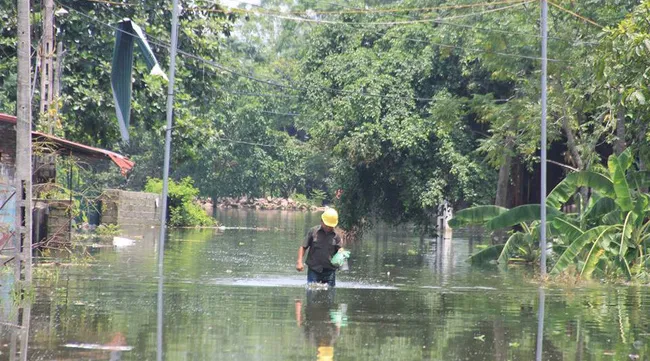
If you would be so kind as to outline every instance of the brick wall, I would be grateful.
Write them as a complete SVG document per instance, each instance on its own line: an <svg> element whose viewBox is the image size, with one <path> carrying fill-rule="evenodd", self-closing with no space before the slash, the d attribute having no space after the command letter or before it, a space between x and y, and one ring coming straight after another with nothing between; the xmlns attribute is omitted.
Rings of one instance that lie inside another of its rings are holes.
<svg viewBox="0 0 650 361"><path fill-rule="evenodd" d="M161 214L161 196L153 193L135 192L109 189L105 190L101 198L102 202L102 208L101 223L121 225L159 225Z"/></svg>
<svg viewBox="0 0 650 361"><path fill-rule="evenodd" d="M56 247L56 244L66 244L70 242L71 238L70 231L71 219L70 215L71 203L69 200L58 200L34 199L33 224L33 242L37 243L44 242L50 247Z"/></svg>

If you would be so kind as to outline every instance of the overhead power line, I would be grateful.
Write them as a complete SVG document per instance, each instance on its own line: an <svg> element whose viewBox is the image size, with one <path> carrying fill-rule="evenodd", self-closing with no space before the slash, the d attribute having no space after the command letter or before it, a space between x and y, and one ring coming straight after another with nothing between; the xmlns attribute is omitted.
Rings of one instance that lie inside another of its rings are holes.
<svg viewBox="0 0 650 361"><path fill-rule="evenodd" d="M477 16L509 9L531 3L534 1L530 0L528 1L520 1L511 5L483 11L451 16L440 18L421 19L383 22L349 22L333 20L306 18L291 16L267 14L271 17L298 22L305 22L321 24L346 25L356 25L365 26L376 25L383 26L406 25L425 23L433 23L442 20L451 20L470 17Z"/></svg>
<svg viewBox="0 0 650 361"><path fill-rule="evenodd" d="M235 76L246 78L253 81L271 86L292 90L305 91L311 89L305 85L287 84L278 83L274 80L262 79L255 76L244 74L213 61L202 57L179 49L179 54L199 61ZM320 86L316 86L315 88L332 92L344 95L355 95L374 98L396 99L422 101L432 101L432 98L398 96L367 93L360 91L344 90ZM469 50L477 52L502 56L515 57L534 60L541 60L541 58L516 54L512 54L500 52L496 52L473 49L449 44L443 44L437 43L436 46ZM121 32L134 36L135 35L94 18L82 12L61 3L61 6L93 21ZM170 45L149 35L150 43L169 49ZM549 61L561 61L556 59L549 59ZM418 40L423 42L426 40Z"/></svg>
<svg viewBox="0 0 650 361"><path fill-rule="evenodd" d="M413 8L384 8L333 10L312 10L314 9L295 11L276 11L268 9L260 8L253 10L237 8L223 9L214 9L198 7L188 8L187 11L200 12L235 13L249 13L263 15L286 15L307 16L330 15L359 14L405 13L408 12L431 12L443 10L453 10L500 5L507 4L520 3L527 0L500 0L500 1L444 5L435 7ZM87 1L100 2L97 0L89 0Z"/></svg>
<svg viewBox="0 0 650 361"><path fill-rule="evenodd" d="M563 7L556 3L552 1L548 0L548 3L553 6L571 15L588 23L598 27L602 29L605 27L592 20L588 18L570 10Z"/></svg>

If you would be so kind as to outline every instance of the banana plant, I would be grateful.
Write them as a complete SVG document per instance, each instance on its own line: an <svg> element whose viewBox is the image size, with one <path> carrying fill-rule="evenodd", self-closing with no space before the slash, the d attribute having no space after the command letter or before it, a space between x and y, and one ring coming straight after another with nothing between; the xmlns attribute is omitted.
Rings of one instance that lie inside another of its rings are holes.
<svg viewBox="0 0 650 361"><path fill-rule="evenodd" d="M650 173L634 171L632 154L628 150L617 156L609 156L607 168L600 171L582 171L569 174L546 198L548 226L548 233L557 245L554 249L560 254L551 270L551 275L559 275L574 266L581 277L589 278L597 270L604 274L623 275L629 279L643 275L650 264L646 243L650 235L649 207L650 197L641 190L650 186ZM449 225L455 227L471 224L480 224L490 231L517 226L521 229L513 232L505 244L490 247L472 256L471 261L495 260L502 265L523 254L530 254L529 250L535 248L538 240L540 211L538 203L509 209L491 206L480 206L459 211ZM561 209L577 191L578 187L588 187L593 191L585 210L579 214L562 212Z"/></svg>

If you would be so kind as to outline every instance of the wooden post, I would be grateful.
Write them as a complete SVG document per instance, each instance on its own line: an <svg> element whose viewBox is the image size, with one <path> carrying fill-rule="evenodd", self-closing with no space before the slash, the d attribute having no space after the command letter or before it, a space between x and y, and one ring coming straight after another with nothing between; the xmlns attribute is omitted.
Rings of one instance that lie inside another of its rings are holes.
<svg viewBox="0 0 650 361"><path fill-rule="evenodd" d="M49 111L53 100L53 67L54 45L54 0L44 0L43 29L43 40L41 48L41 90L40 113L48 123L48 133L53 134L53 125L52 118Z"/></svg>
<svg viewBox="0 0 650 361"><path fill-rule="evenodd" d="M18 36L17 103L16 149L16 234L17 234L15 247L16 253L16 283L21 283L22 281L31 282L32 228L32 158L31 117L30 74L30 54L31 50L30 37L30 0L18 0L18 22L17 26Z"/></svg>

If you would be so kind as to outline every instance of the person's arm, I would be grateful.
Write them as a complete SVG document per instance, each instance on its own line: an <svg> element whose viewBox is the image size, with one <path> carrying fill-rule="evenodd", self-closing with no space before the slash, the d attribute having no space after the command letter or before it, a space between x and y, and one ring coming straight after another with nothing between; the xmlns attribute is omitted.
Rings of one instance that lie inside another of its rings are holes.
<svg viewBox="0 0 650 361"><path fill-rule="evenodd" d="M298 257L296 265L296 270L300 272L304 270L303 260L304 258L304 254L305 248L301 246L300 246L298 250Z"/></svg>
<svg viewBox="0 0 650 361"><path fill-rule="evenodd" d="M299 272L303 271L304 269L303 261L304 257L304 253L306 249L307 249L311 246L312 238L312 234L311 230L310 230L305 238L300 248L299 246L298 252L298 256L296 266L296 270Z"/></svg>

